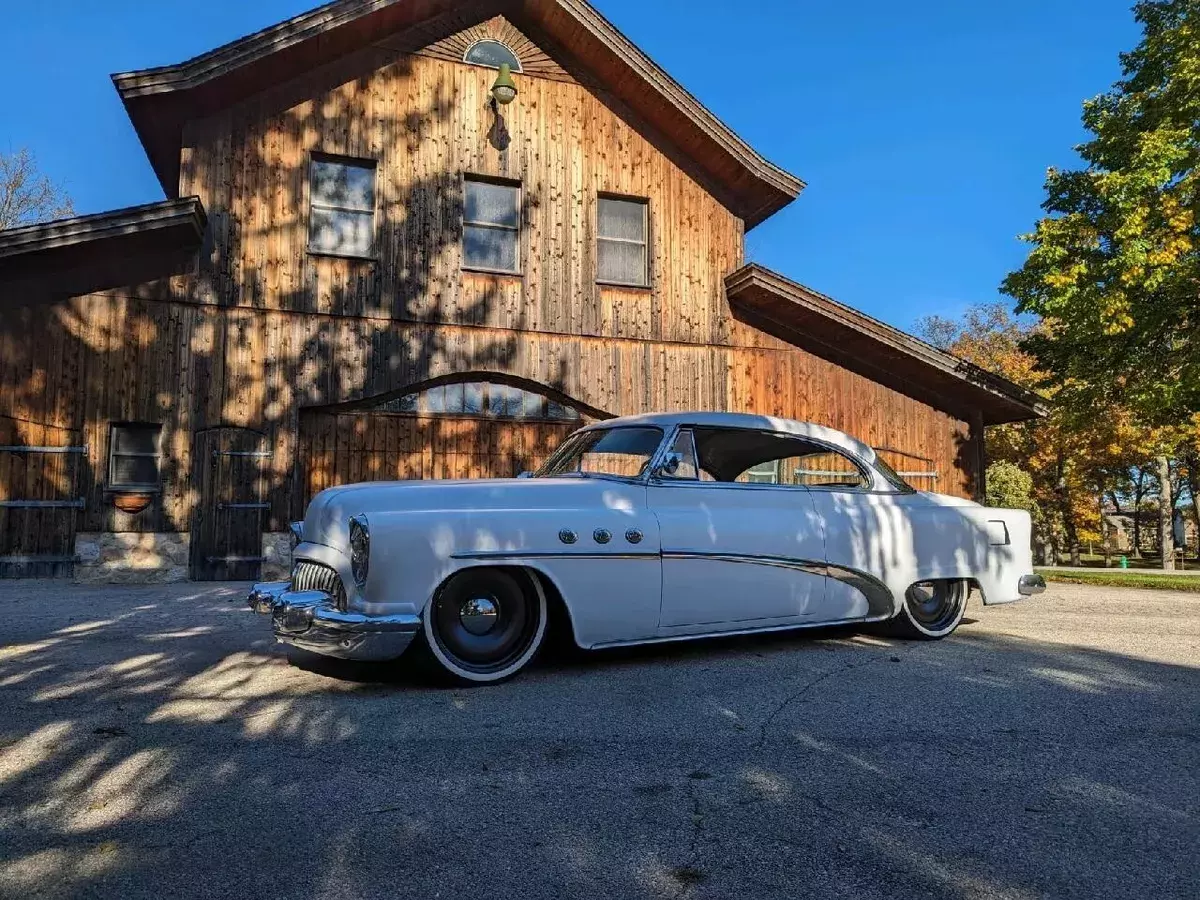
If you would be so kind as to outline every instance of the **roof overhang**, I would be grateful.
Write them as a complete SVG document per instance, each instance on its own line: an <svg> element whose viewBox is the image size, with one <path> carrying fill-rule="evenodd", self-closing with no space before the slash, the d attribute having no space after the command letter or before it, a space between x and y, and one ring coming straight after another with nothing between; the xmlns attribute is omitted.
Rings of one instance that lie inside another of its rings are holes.
<svg viewBox="0 0 1200 900"><path fill-rule="evenodd" d="M114 75L113 80L167 197L177 197L184 125L190 120L205 117L407 29L426 28L441 17L458 30L465 14L482 21L500 13L588 73L590 78L632 111L644 128L647 122L703 174L706 183L720 188L720 198L751 228L794 200L805 187L802 181L762 157L583 0L439 0L339 0L180 64Z"/></svg>
<svg viewBox="0 0 1200 900"><path fill-rule="evenodd" d="M1001 377L984 370L756 264L751 263L726 278L727 293L735 316L749 325L965 421L972 422L980 415L985 426L1037 419L1048 414L1042 398Z"/></svg>
<svg viewBox="0 0 1200 900"><path fill-rule="evenodd" d="M55 300L191 272L205 233L206 216L199 198L191 197L9 230L0 231L0 300L28 302Z"/></svg>

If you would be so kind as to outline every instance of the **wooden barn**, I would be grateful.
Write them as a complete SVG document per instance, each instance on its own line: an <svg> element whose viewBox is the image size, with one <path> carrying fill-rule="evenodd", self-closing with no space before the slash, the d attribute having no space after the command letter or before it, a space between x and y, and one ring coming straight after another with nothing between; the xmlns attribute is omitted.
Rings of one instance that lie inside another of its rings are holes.
<svg viewBox="0 0 1200 900"><path fill-rule="evenodd" d="M113 76L118 91L168 199L159 203L0 233L0 576L75 576L84 580L252 579L289 566L288 524L323 487L360 480L510 476L535 466L581 422L622 414L689 409L747 411L826 423L871 443L918 487L969 496L982 492L984 427L1038 416L1036 397L744 258L744 234L798 197L804 183L761 157L583 0L341 0L183 63Z"/></svg>

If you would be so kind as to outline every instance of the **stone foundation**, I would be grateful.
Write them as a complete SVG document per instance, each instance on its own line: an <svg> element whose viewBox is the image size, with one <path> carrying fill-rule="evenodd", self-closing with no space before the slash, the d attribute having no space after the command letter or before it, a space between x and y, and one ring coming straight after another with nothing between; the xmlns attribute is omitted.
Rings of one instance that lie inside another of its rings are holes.
<svg viewBox="0 0 1200 900"><path fill-rule="evenodd" d="M290 532L282 533L264 533L262 543L262 554L264 558L261 570L261 580L266 581L280 581L287 580L290 576L292 568L292 536Z"/></svg>
<svg viewBox="0 0 1200 900"><path fill-rule="evenodd" d="M84 584L162 584L188 581L189 575L190 533L107 533L80 533L76 535L75 550L77 561L75 568L75 581Z"/></svg>

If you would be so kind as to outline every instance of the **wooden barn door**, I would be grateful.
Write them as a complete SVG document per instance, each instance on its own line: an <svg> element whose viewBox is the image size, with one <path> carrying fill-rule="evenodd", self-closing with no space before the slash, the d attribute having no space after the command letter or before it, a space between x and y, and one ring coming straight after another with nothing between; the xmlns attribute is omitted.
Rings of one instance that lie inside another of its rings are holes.
<svg viewBox="0 0 1200 900"><path fill-rule="evenodd" d="M0 578L37 577L69 577L73 575L77 514L86 506L82 494L82 468L86 463L86 451L79 431L0 417Z"/></svg>
<svg viewBox="0 0 1200 900"><path fill-rule="evenodd" d="M270 508L267 498L267 472L272 454L265 436L253 431L237 428L217 428L197 434L194 458L199 495L193 521L191 543L191 577L198 581L251 581L259 578L262 561L262 538Z"/></svg>

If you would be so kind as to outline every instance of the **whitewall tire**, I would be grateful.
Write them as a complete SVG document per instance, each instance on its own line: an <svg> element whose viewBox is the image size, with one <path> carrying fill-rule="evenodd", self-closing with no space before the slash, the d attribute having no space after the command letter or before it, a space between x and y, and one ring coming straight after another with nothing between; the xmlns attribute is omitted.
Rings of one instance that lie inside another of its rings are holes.
<svg viewBox="0 0 1200 900"><path fill-rule="evenodd" d="M422 634L428 652L446 674L461 682L471 684L495 684L516 676L535 659L545 640L548 617L548 604L539 580L527 572L513 569L470 568L453 575L437 592L424 611Z"/></svg>
<svg viewBox="0 0 1200 900"><path fill-rule="evenodd" d="M918 640L939 640L949 636L959 627L965 614L970 590L968 582L960 580L943 580L912 585L907 592L900 614L889 623L891 632L902 638Z"/></svg>

